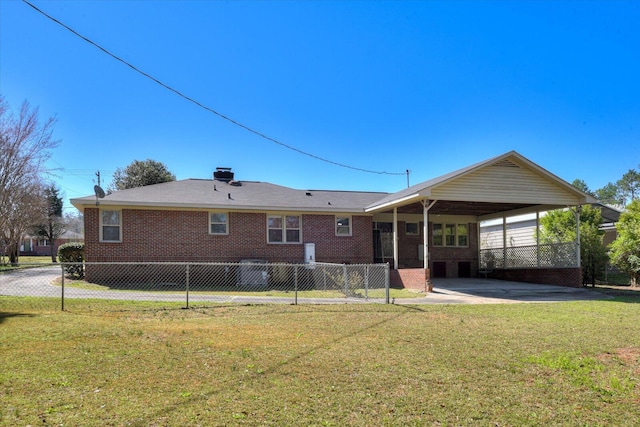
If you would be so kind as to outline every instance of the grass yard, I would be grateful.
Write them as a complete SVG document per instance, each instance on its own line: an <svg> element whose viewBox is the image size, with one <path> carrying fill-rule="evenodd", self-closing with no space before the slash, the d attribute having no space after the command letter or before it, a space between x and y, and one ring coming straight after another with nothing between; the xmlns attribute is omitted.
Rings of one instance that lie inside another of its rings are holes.
<svg viewBox="0 0 640 427"><path fill-rule="evenodd" d="M0 297L0 425L166 426L185 425L369 426L480 425L635 425L640 417L640 298L624 296L615 301L531 304L399 306L395 305L259 306L222 306L185 310L164 305L99 301L69 301L65 312L40 310L41 304L35 299Z"/></svg>
<svg viewBox="0 0 640 427"><path fill-rule="evenodd" d="M28 266L35 264L50 264L52 261L50 256L19 256L19 263ZM0 258L0 272L3 270L9 270L17 268L11 265L8 258L4 256Z"/></svg>

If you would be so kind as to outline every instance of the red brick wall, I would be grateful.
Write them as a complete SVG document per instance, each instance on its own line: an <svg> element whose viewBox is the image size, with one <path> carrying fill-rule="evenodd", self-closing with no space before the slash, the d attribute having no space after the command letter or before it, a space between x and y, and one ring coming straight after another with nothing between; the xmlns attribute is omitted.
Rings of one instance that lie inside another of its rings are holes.
<svg viewBox="0 0 640 427"><path fill-rule="evenodd" d="M423 267L423 261L419 259L418 246L423 244L423 224L421 221L418 225L419 229L419 235L406 235L406 223L402 221L398 221L398 238L399 236L398 248L399 268L418 268Z"/></svg>
<svg viewBox="0 0 640 427"><path fill-rule="evenodd" d="M397 288L406 288L426 292L427 290L427 281L428 271L423 268L413 268L409 269L390 270L390 286Z"/></svg>
<svg viewBox="0 0 640 427"><path fill-rule="evenodd" d="M429 228L430 248L429 246L430 256L430 264L432 275L434 275L433 262L446 262L446 278L459 278L458 269L459 262L469 262L471 265L471 277L477 277L478 267L478 241L477 224L473 223L468 224L468 231L469 247L435 247L431 246L431 222Z"/></svg>
<svg viewBox="0 0 640 427"><path fill-rule="evenodd" d="M156 262L237 262L243 259L262 259L274 262L293 262L302 263L304 259L304 244L268 244L266 233L266 213L244 213L230 212L229 217L229 235L209 235L208 211L172 211L122 209L122 242L116 243L99 242L99 223L98 208L85 209L85 251L87 262L119 262L123 261ZM316 261L321 262L352 263L373 263L372 220L367 216L352 216L352 237L335 237L334 215L302 214L302 243L316 243Z"/></svg>

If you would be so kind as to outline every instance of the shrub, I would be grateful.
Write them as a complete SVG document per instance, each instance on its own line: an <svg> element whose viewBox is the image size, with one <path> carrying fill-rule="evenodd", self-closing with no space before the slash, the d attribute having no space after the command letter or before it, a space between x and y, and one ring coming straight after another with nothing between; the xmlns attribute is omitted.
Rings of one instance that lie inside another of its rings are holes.
<svg viewBox="0 0 640 427"><path fill-rule="evenodd" d="M61 245L58 249L58 260L62 263L71 263L67 265L64 265L64 269L70 277L82 279L84 276L84 243L80 242L71 242Z"/></svg>

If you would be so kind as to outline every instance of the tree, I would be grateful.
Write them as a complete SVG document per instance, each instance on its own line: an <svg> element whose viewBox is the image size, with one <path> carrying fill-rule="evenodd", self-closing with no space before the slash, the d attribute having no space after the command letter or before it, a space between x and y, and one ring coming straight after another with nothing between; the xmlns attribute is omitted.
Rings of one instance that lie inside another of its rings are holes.
<svg viewBox="0 0 640 427"><path fill-rule="evenodd" d="M637 199L632 201L621 215L619 220L616 225L617 231L617 239L612 243L610 252L611 262L621 270L629 274L631 279L631 286L635 287L640 286L640 200Z"/></svg>
<svg viewBox="0 0 640 427"><path fill-rule="evenodd" d="M609 183L595 192L595 196L601 203L613 206L624 206L624 199L620 195L619 189L617 185L613 183L609 182Z"/></svg>
<svg viewBox="0 0 640 427"><path fill-rule="evenodd" d="M135 160L124 169L117 168L113 176L113 181L109 188L110 192L139 187L166 182L175 181L176 179L175 175L169 171L167 167L163 163L148 159L144 161Z"/></svg>
<svg viewBox="0 0 640 427"><path fill-rule="evenodd" d="M40 123L37 108L32 109L25 100L16 116L11 110L4 99L0 94L0 238L11 263L15 265L18 261L20 242L24 234L28 231L41 207L42 202L41 193L43 176L49 172L45 165L50 156L50 151L59 143L51 138L55 121L54 117Z"/></svg>
<svg viewBox="0 0 640 427"><path fill-rule="evenodd" d="M33 228L33 232L37 236L45 238L49 240L51 244L51 256L52 262L56 262L56 258L55 242L66 230L66 224L63 219L62 215L63 205L63 199L59 195L59 190L55 185L51 184L50 186L44 188L43 195L45 202L43 205L42 218Z"/></svg>
<svg viewBox="0 0 640 427"><path fill-rule="evenodd" d="M603 240L604 232L599 229L602 219L600 210L589 205L584 205L581 210L580 217L580 250L581 264L583 271L583 285L590 283L595 285L596 278L606 265L607 255ZM575 241L577 236L575 211L566 209L551 211L541 218L540 242L549 244L566 243Z"/></svg>
<svg viewBox="0 0 640 427"><path fill-rule="evenodd" d="M575 179L571 184L575 187L583 192L588 194L594 196L594 194L589 188L587 184L584 180L579 179Z"/></svg>
<svg viewBox="0 0 640 427"><path fill-rule="evenodd" d="M64 213L64 221L67 226L67 231L79 234L83 234L84 226L84 215L80 212L73 213Z"/></svg>
<svg viewBox="0 0 640 427"><path fill-rule="evenodd" d="M619 194L621 199L626 202L631 202L637 198L640 194L640 173L635 170L631 169L626 173L622 177L617 183Z"/></svg>

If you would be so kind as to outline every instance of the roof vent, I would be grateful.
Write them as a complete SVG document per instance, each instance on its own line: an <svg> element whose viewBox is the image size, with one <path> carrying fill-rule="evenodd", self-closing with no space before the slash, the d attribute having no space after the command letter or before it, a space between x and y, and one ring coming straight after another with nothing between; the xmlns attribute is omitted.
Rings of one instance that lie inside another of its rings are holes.
<svg viewBox="0 0 640 427"><path fill-rule="evenodd" d="M500 161L495 163L493 166L504 167L512 167L519 168L519 166L513 162L507 159L504 159Z"/></svg>
<svg viewBox="0 0 640 427"><path fill-rule="evenodd" d="M228 182L232 181L234 177L234 173L231 170L231 168L221 167L217 167L216 170L213 175L214 179L217 180L224 182Z"/></svg>
<svg viewBox="0 0 640 427"><path fill-rule="evenodd" d="M306 196L312 196L312 193L308 191L307 193L306 191Z"/></svg>
<svg viewBox="0 0 640 427"><path fill-rule="evenodd" d="M238 186L236 187L242 186L242 183L239 181L231 180L230 182L229 180L229 185L234 186Z"/></svg>

